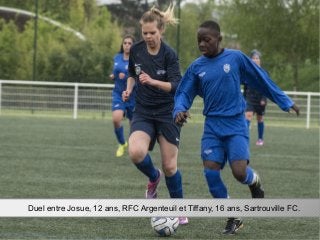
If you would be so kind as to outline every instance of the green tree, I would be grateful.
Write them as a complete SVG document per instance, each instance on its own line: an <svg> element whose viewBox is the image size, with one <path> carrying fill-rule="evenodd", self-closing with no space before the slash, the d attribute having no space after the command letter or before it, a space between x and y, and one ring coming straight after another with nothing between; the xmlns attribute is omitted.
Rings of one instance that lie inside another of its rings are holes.
<svg viewBox="0 0 320 240"><path fill-rule="evenodd" d="M97 82L104 82L109 81L108 76L112 69L113 59L113 55L120 49L122 30L117 23L112 21L110 12L105 8L97 8L95 1L85 0L73 0L69 1L55 0L44 0L39 2L39 14L52 20L59 21L62 25L59 27L39 18L38 23L37 54L36 70L37 79L45 81ZM18 27L11 22L0 21L0 32L1 36L0 43L3 42L0 46L0 57L1 69L7 70L0 70L0 78L15 79L24 79L28 80L32 79L32 75L34 31L34 22L32 17L23 25L23 30L18 32ZM0 5L6 4L10 7L20 7L20 1L13 0L9 1L0 0ZM30 1L23 1L24 10L34 11L34 0ZM75 33L77 31L81 32L85 37L84 41L79 38ZM72 31L66 31L66 29L72 29ZM14 19L18 20L18 16Z"/></svg>
<svg viewBox="0 0 320 240"><path fill-rule="evenodd" d="M222 7L223 13L221 20L222 26L225 31L230 34L236 34L237 40L243 51L248 52L253 48L257 48L264 53L268 53L264 58L264 63L268 62L268 66L272 69L277 66L280 72L292 71L292 75L288 78L292 78L291 89L296 90L301 90L300 81L299 70L306 67L306 64L311 63L318 65L319 61L319 4L318 0L271 0L259 1L237 0L231 1L225 0Z"/></svg>
<svg viewBox="0 0 320 240"><path fill-rule="evenodd" d="M189 65L195 58L199 57L200 52L199 52L197 44L197 34L196 36L197 29L201 22L212 18L212 12L216 9L216 5L212 2L206 2L208 3L200 4L190 3L186 4L182 7L179 21L180 33L179 42L177 42L178 27L168 27L165 36L165 40L174 48L179 52L179 56L182 72L184 72ZM178 16L177 12L175 13L176 17ZM176 6L176 12L178 10Z"/></svg>

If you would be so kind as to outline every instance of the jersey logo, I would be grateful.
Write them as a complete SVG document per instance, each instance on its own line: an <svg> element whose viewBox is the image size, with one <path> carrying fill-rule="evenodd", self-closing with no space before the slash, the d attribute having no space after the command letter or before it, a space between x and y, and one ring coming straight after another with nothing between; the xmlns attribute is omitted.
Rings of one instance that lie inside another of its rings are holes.
<svg viewBox="0 0 320 240"><path fill-rule="evenodd" d="M231 69L230 64L224 64L223 68L226 74L227 73L231 70L229 69Z"/></svg>
<svg viewBox="0 0 320 240"><path fill-rule="evenodd" d="M213 152L212 149L207 149L203 151L205 152L204 153L207 155L211 154Z"/></svg>
<svg viewBox="0 0 320 240"><path fill-rule="evenodd" d="M160 75L165 75L166 71L164 70L157 70L157 73L155 74Z"/></svg>
<svg viewBox="0 0 320 240"><path fill-rule="evenodd" d="M205 72L201 72L201 73L197 75L201 78L207 73Z"/></svg>
<svg viewBox="0 0 320 240"><path fill-rule="evenodd" d="M138 77L141 73L141 64L135 64L135 72Z"/></svg>

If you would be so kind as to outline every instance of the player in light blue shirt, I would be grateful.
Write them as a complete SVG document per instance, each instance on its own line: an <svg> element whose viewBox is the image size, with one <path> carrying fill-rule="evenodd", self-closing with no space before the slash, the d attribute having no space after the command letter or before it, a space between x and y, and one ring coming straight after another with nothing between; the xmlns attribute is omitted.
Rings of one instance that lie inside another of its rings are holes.
<svg viewBox="0 0 320 240"><path fill-rule="evenodd" d="M265 96L275 103L284 111L289 111L291 107L298 115L300 110L289 97L272 81L264 70L260 68L241 51L228 49L224 49L219 46L222 39L220 32L220 27L215 21L206 21L200 25L197 32L198 46L202 56L197 59L189 66L178 87L175 97L175 105L173 115L176 123L183 125L189 116L188 112L193 102L194 98L198 95L203 98L204 105L203 114L205 117L204 130L201 142L201 157L203 161L204 173L211 195L215 198L228 198L229 196L226 187L221 178L220 173L227 161L230 165L233 175L240 183L248 185L253 198L264 198L264 191L261 185L261 181L257 173L248 165L250 157L249 152L249 134L244 112L246 107L246 103L241 92L241 84L246 84L250 87L259 91ZM223 232L225 234L233 234L243 226L241 218L228 218L227 224Z"/></svg>

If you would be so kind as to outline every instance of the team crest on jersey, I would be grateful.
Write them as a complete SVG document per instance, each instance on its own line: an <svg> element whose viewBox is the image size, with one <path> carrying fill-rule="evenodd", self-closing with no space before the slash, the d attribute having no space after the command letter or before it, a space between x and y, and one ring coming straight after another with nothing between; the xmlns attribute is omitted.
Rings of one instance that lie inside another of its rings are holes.
<svg viewBox="0 0 320 240"><path fill-rule="evenodd" d="M140 75L141 73L141 65L139 64L135 64L135 71L136 75Z"/></svg>
<svg viewBox="0 0 320 240"><path fill-rule="evenodd" d="M231 69L230 64L224 64L223 68L226 73L228 73L230 70Z"/></svg>
<svg viewBox="0 0 320 240"><path fill-rule="evenodd" d="M201 78L207 73L205 72L201 72L201 73L197 75Z"/></svg>

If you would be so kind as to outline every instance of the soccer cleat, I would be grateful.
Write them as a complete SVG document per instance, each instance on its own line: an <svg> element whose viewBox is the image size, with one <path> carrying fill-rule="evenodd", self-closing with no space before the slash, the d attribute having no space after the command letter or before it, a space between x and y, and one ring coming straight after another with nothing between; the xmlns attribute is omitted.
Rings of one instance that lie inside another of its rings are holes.
<svg viewBox="0 0 320 240"><path fill-rule="evenodd" d="M256 179L255 183L254 183L251 185L249 185L249 188L251 192L252 198L264 198L264 191L262 187L261 182L259 175L256 174Z"/></svg>
<svg viewBox="0 0 320 240"><path fill-rule="evenodd" d="M123 156L126 149L128 145L128 144L126 141L125 144L119 144L118 148L116 152L116 157L120 157Z"/></svg>
<svg viewBox="0 0 320 240"><path fill-rule="evenodd" d="M239 229L243 227L243 221L239 218L228 218L226 226L223 232L223 234L228 235L232 235L236 233Z"/></svg>
<svg viewBox="0 0 320 240"><path fill-rule="evenodd" d="M158 175L159 173L158 177L155 182L148 181L146 193L145 195L147 199L153 199L157 198L157 192L156 190L159 183L161 179L162 173L160 169L158 169Z"/></svg>
<svg viewBox="0 0 320 240"><path fill-rule="evenodd" d="M179 225L185 225L189 223L189 221L187 217L179 217Z"/></svg>
<svg viewBox="0 0 320 240"><path fill-rule="evenodd" d="M256 146L263 146L264 144L264 143L263 139L258 139L257 143L256 141Z"/></svg>

